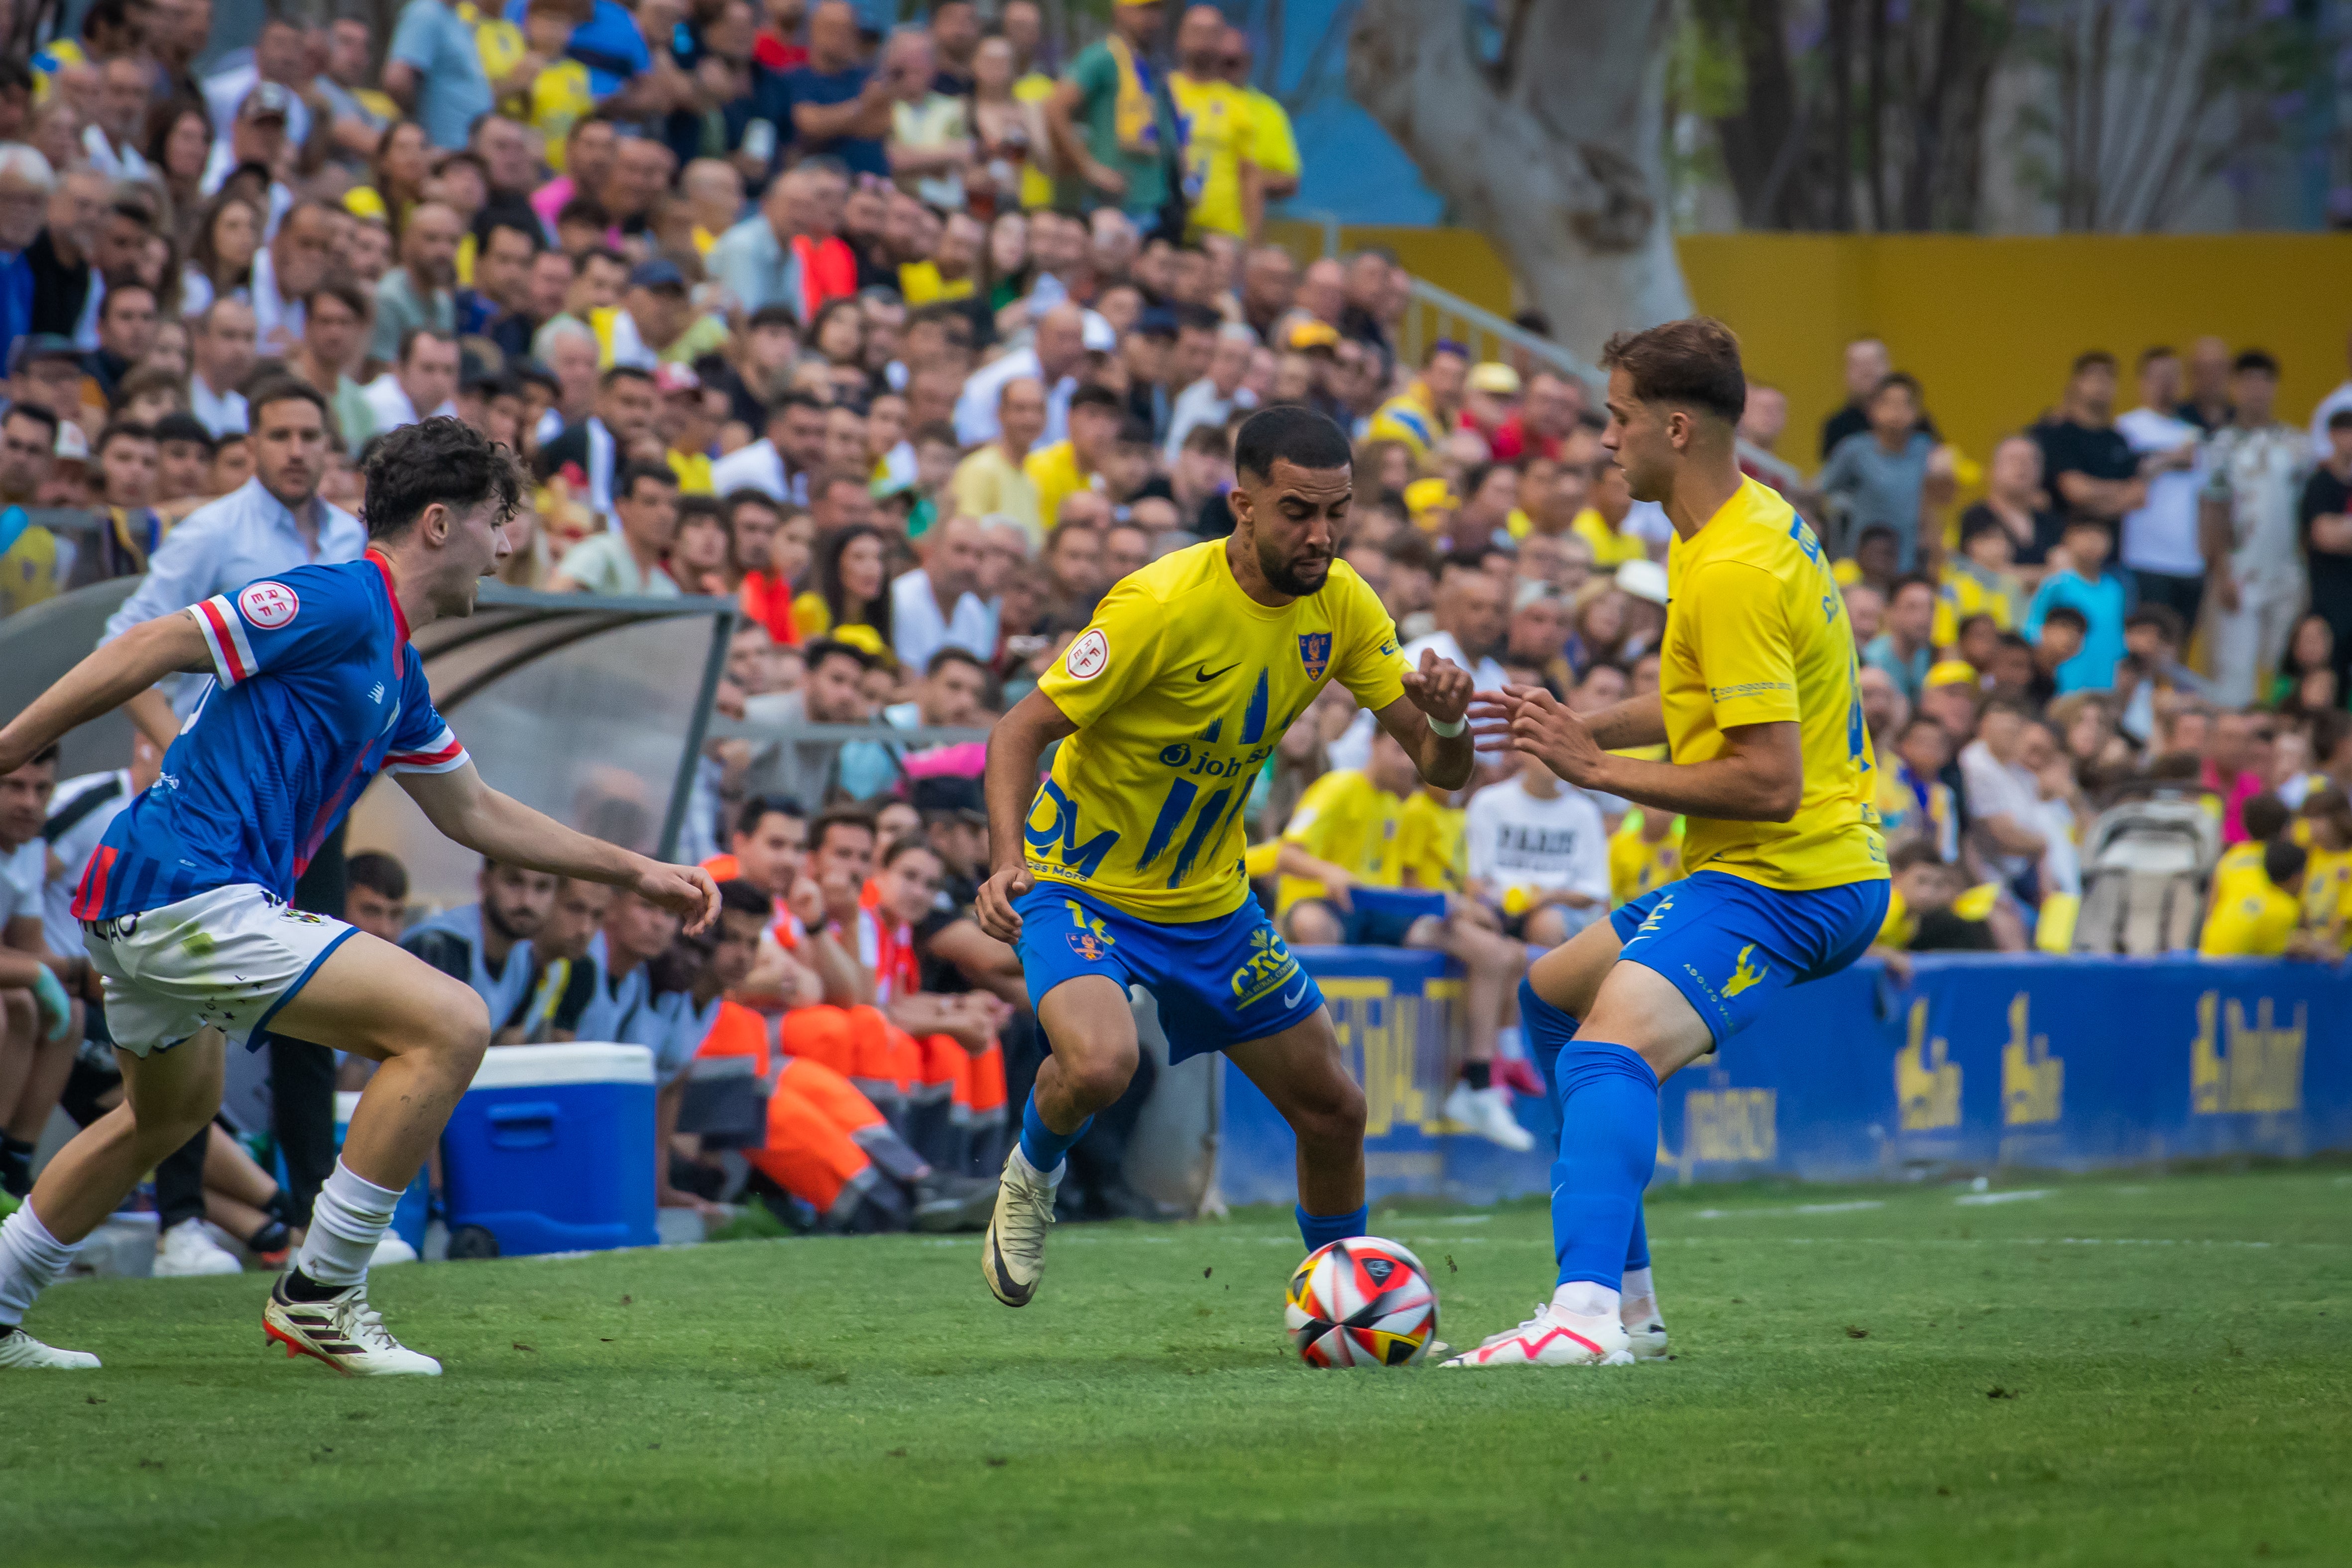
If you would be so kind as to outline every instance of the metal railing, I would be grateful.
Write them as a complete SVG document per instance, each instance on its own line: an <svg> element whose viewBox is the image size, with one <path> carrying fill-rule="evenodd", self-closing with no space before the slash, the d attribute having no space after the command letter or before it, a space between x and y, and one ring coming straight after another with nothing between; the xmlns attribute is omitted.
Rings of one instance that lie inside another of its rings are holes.
<svg viewBox="0 0 2352 1568"><path fill-rule="evenodd" d="M1507 351L1581 383L1598 402L1606 386L1606 377L1580 356L1418 276L1412 280L1409 301L1399 327L1398 353L1404 363L1418 365L1428 344L1446 338L1461 342L1469 350L1473 363L1506 359Z"/></svg>

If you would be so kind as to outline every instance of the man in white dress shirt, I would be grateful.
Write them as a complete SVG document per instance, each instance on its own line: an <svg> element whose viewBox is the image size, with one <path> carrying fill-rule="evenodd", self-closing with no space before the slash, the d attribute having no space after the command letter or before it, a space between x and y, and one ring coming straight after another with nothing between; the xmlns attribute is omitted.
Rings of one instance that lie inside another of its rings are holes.
<svg viewBox="0 0 2352 1568"><path fill-rule="evenodd" d="M750 488L797 508L809 505L811 476L823 467L827 426L827 405L808 392L795 390L771 405L765 437L715 461L710 479L714 492L722 496Z"/></svg>
<svg viewBox="0 0 2352 1568"><path fill-rule="evenodd" d="M977 370L965 383L953 416L959 440L967 449L994 439L998 434L997 393L1005 382L1023 377L1037 378L1047 389L1047 420L1037 446L1045 447L1066 437L1069 401L1076 387L1076 374L1089 352L1110 352L1117 347L1117 334L1104 319L1074 304L1060 304L1037 318L1032 346L1008 353Z"/></svg>
<svg viewBox="0 0 2352 1568"><path fill-rule="evenodd" d="M929 533L929 552L923 566L895 580L891 585L893 647L904 670L927 671L929 659L942 647L959 647L987 661L996 652L998 611L995 603L982 600L976 592L982 564L982 525L974 519L956 515L938 525Z"/></svg>
<svg viewBox="0 0 2352 1568"><path fill-rule="evenodd" d="M436 415L455 416L460 359L455 336L431 327L414 327L403 337L394 368L362 388L362 397L373 419L373 427L362 441Z"/></svg>

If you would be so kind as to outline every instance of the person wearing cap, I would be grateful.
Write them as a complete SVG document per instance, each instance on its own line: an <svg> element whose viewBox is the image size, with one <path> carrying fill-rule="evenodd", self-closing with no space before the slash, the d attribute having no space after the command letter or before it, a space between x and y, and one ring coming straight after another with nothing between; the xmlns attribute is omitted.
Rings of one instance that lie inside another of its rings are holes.
<svg viewBox="0 0 2352 1568"><path fill-rule="evenodd" d="M301 103L292 91L278 83L264 81L253 87L239 104L224 132L216 136L200 184L205 195L217 194L233 178L250 170L254 177L267 182L264 237L273 236L295 199L291 189L275 175L289 144L289 117Z"/></svg>
<svg viewBox="0 0 2352 1568"><path fill-rule="evenodd" d="M1406 447L1416 465L1423 462L1454 428L1468 369L1468 353L1461 343L1441 338L1427 350L1421 373L1403 392L1383 402L1374 414L1368 433L1368 439L1395 441Z"/></svg>
<svg viewBox="0 0 2352 1568"><path fill-rule="evenodd" d="M1516 412L1522 384L1517 372L1509 365L1496 360L1474 364L1465 376L1464 406L1460 421L1461 428L1475 431L1491 449L1494 437L1504 422Z"/></svg>
<svg viewBox="0 0 2352 1568"><path fill-rule="evenodd" d="M425 201L412 208L399 238L400 265L385 273L375 289L376 311L371 351L377 359L392 362L409 330L428 326L449 335L456 331L455 302L456 258L463 227L457 213L443 203ZM426 0L411 0L412 7Z"/></svg>
<svg viewBox="0 0 2352 1568"><path fill-rule="evenodd" d="M1081 51L1044 108L1047 130L1061 168L1075 177L1066 177L1060 205L1086 211L1100 205L1117 206L1147 236L1161 231L1164 209L1181 198L1170 183L1182 153L1179 118L1158 68L1147 58L1160 37L1164 8L1159 0L1114 0L1108 37Z"/></svg>
<svg viewBox="0 0 2352 1568"><path fill-rule="evenodd" d="M680 496L713 495L711 448L716 441L717 424L709 408L709 395L695 370L684 364L664 363L654 368L655 387L659 399L656 428L665 440L665 458L677 478Z"/></svg>

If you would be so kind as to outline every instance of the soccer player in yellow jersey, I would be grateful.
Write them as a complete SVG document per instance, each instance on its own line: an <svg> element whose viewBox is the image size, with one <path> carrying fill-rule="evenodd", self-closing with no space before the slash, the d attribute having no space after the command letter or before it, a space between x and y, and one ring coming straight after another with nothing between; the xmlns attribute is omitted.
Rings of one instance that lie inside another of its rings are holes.
<svg viewBox="0 0 2352 1568"><path fill-rule="evenodd" d="M1430 653L1413 668L1378 596L1334 552L1350 504L1350 444L1337 425L1302 407L1276 406L1250 417L1236 437L1233 535L1174 552L1120 580L1040 684L993 727L985 773L992 868L975 901L982 929L1015 947L1052 1055L1039 1071L982 1247L983 1276L1000 1301L1023 1306L1036 1291L1064 1153L1128 1085L1139 1058L1129 985L1153 992L1176 1059L1222 1048L1284 1114L1297 1137L1300 1232L1310 1249L1364 1231L1363 1094L1347 1072L1318 991L1252 900L1244 876L1241 810L1257 770L1330 679L1338 679L1410 753L1423 780L1457 789L1472 775L1468 673ZM1053 741L1063 742L1041 786L1037 759Z"/></svg>
<svg viewBox="0 0 2352 1568"><path fill-rule="evenodd" d="M1609 423L1601 439L1637 498L1662 502L1674 529L1660 690L1580 715L1537 688L1512 687L1474 704L1481 734L1503 735L1570 783L1685 817L1684 876L1630 902L1533 964L1520 992L1522 1021L1561 1109L1560 1156L1551 1171L1558 1289L1529 1321L1443 1364L1451 1367L1619 1364L1665 1353L1640 1205L1656 1160L1659 1081L1747 1026L1780 990L1842 970L1870 947L1888 908L1888 868L1873 802L1874 763L1859 699L1856 651L1844 605L1816 537L1777 493L1738 472L1734 437L1747 393L1736 338L1720 322L1696 318L1612 338L1604 349ZM1673 760L1659 763L1611 753L1664 741Z"/></svg>

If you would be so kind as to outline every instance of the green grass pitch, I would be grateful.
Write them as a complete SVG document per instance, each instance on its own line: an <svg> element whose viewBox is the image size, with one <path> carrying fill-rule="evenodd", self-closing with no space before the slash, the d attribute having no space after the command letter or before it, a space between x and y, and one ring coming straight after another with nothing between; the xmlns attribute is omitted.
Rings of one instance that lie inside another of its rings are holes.
<svg viewBox="0 0 2352 1568"><path fill-rule="evenodd" d="M100 1373L0 1375L0 1561L17 1568L68 1563L698 1563L1200 1565L1241 1563L1864 1564L2343 1563L2352 1558L2352 1174L2327 1164L2238 1173L2046 1181L2034 1188L1682 1189L1653 1197L1650 1226L1676 1359L1668 1364L1537 1373L1313 1373L1286 1356L1280 1292L1299 1248L1286 1216L1254 1212L1220 1224L1058 1229L1040 1300L1015 1313L985 1295L970 1237L767 1241L582 1258L392 1268L374 1291L397 1332L447 1363L444 1379L354 1383L263 1351L257 1315L267 1279L82 1282L56 1289L31 1321L42 1337L103 1354ZM1526 1205L1384 1212L1374 1227L1415 1247L1435 1276L1444 1337L1462 1342L1517 1321L1550 1279L1546 1215Z"/></svg>

